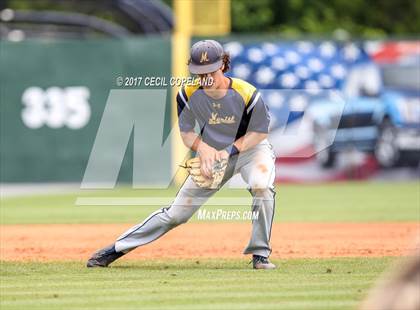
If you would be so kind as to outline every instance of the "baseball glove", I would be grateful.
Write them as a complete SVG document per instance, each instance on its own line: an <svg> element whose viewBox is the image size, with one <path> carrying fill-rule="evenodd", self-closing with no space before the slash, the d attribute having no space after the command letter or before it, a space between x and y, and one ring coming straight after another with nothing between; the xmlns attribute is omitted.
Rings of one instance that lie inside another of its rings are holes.
<svg viewBox="0 0 420 310"><path fill-rule="evenodd" d="M194 182L201 188L216 189L220 187L227 167L228 161L227 159L216 160L213 165L212 172L212 177L208 178L202 175L201 170L201 163L199 157L195 157L186 161L184 168L186 168L188 172L191 176Z"/></svg>

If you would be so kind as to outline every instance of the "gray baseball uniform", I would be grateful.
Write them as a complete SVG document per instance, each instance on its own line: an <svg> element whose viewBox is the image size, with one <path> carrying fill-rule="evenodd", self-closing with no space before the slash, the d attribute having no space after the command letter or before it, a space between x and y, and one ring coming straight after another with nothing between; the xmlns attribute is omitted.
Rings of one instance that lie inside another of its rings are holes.
<svg viewBox="0 0 420 310"><path fill-rule="evenodd" d="M252 208L252 233L250 241L244 251L245 254L253 254L252 260L254 269L273 269L277 267L267 259L272 250L269 245L275 205L274 178L274 156L271 145L265 140L241 153L236 147L235 141L244 137L259 137L255 134L246 136L248 132L267 134L270 120L268 109L255 87L239 79L229 78L229 87L221 98L213 98L198 84L188 85L182 88L177 95L177 107L180 131L188 133L193 137L198 125L201 140L216 150L225 150L229 155L229 161L221 185L225 184L233 175L240 173L249 186L249 190L253 197ZM141 223L133 227L119 237L115 243L95 252L87 263L87 267L106 267L114 261L135 248L154 241L179 224L187 222L193 215L217 190L213 189L204 189L195 184L192 177L188 177L170 206L156 211ZM206 76L220 77L220 70L225 73L229 68L229 55L225 53L221 44L213 40L202 40L192 46L188 66L190 73L199 75L202 82Z"/></svg>
<svg viewBox="0 0 420 310"><path fill-rule="evenodd" d="M225 172L231 176L239 172L249 186L253 199L252 211L258 211L258 218L253 221L252 235L248 245L243 254L254 254L268 257L271 252L269 243L274 212L275 204L275 194L273 186L274 174L274 156L270 144L266 141L263 142L251 149L240 154L235 167L230 168L233 172L229 171ZM141 223L133 227L118 238L115 247L117 252L127 252L139 246L152 242L173 228L188 221L193 215L217 190L204 189L200 188L188 177L172 204L168 207L160 209L152 214Z"/></svg>
<svg viewBox="0 0 420 310"><path fill-rule="evenodd" d="M185 132L193 131L196 123L198 123L202 140L211 146L219 150L224 149L249 131L267 133L269 122L268 108L264 103L259 93L253 86L242 80L232 78L226 95L222 98L216 100L206 95L199 86L188 86L181 89L177 96L179 123L180 130ZM258 218L253 219L252 234L249 243L245 249L243 254L253 254L268 257L271 252L269 244L275 205L275 195L273 183L275 176L274 156L271 145L265 140L252 148L230 158L228 168L225 175L224 184L232 176L239 173L248 185L253 198L252 211L258 211ZM200 188L188 177L178 193L172 204L153 213L141 223L131 228L117 239L115 246L116 252L127 252L137 247L151 242L157 239L173 228L188 221L193 215L217 190Z"/></svg>

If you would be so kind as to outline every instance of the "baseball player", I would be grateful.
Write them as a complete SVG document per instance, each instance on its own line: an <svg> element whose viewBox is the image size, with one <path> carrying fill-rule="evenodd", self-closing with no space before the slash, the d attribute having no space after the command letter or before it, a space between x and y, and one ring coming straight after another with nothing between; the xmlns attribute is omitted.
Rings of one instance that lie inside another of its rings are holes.
<svg viewBox="0 0 420 310"><path fill-rule="evenodd" d="M196 84L183 86L178 92L177 99L179 126L184 144L198 155L187 163L186 167L190 173L171 205L154 212L141 223L133 227L121 235L113 244L98 251L87 261L87 267L105 267L131 250L154 241L175 227L188 221L198 209L234 175L239 173L248 185L253 198L252 211L258 212L258 218L252 220L252 234L243 254L252 254L253 269L273 269L277 267L267 259L271 253L270 238L275 206L274 177L274 156L272 148L267 139L270 118L267 107L257 89L243 80L227 77L224 73L228 71L230 62L229 56L218 42L213 40L202 40L192 46L188 66L191 73L198 76ZM194 130L198 124L199 134Z"/></svg>

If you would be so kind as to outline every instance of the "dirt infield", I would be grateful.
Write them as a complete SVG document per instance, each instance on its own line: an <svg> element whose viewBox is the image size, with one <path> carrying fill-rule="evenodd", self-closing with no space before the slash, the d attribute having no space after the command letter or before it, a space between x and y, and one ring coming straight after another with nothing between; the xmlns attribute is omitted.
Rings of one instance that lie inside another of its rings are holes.
<svg viewBox="0 0 420 310"><path fill-rule="evenodd" d="M273 250L272 257L279 258L340 257L377 256L397 256L404 255L418 248L418 240L414 240L420 234L420 223L277 223L273 224L272 241ZM4 225L0 227L1 255L1 260L35 260L42 261L87 259L93 251L112 242L121 233L131 226L130 224L49 224L47 225ZM251 227L250 223L189 223L175 229L156 242L147 245L134 251L127 255L127 259L174 258L238 258L243 257L241 253L248 241Z"/></svg>

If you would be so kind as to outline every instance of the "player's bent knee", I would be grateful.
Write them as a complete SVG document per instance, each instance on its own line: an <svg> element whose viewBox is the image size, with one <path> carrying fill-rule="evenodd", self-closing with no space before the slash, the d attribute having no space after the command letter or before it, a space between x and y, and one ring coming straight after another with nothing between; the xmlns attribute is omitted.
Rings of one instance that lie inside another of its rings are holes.
<svg viewBox="0 0 420 310"><path fill-rule="evenodd" d="M177 215L179 216L172 216L170 219L168 224L173 227L186 223L189 219L189 217L183 216Z"/></svg>
<svg viewBox="0 0 420 310"><path fill-rule="evenodd" d="M262 183L256 182L254 183L250 183L249 186L249 190L252 195L258 197L265 197L266 199L273 198L274 198L275 192L273 186L269 182L265 183Z"/></svg>
<svg viewBox="0 0 420 310"><path fill-rule="evenodd" d="M248 182L248 184L250 188L257 190L266 190L273 187L273 183L274 177L270 174L266 174L255 172L249 177Z"/></svg>
<svg viewBox="0 0 420 310"><path fill-rule="evenodd" d="M251 190L250 190L252 195L257 197L261 197L272 198L274 197L274 192L269 188L251 188Z"/></svg>
<svg viewBox="0 0 420 310"><path fill-rule="evenodd" d="M251 180L248 185L252 193L261 194L267 193L271 191L272 191L272 185L270 181L266 179L261 179L259 180Z"/></svg>

